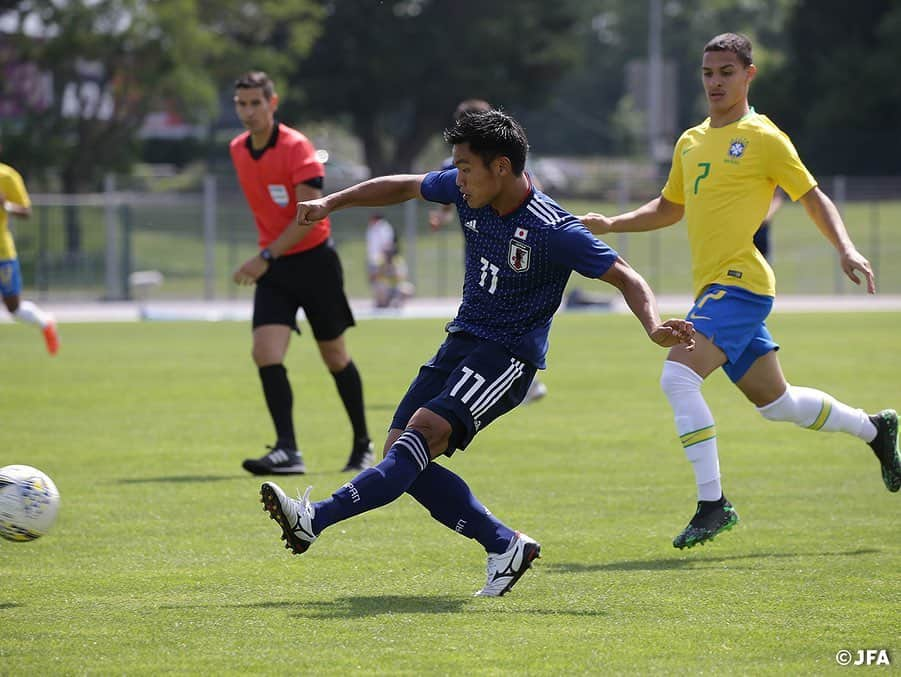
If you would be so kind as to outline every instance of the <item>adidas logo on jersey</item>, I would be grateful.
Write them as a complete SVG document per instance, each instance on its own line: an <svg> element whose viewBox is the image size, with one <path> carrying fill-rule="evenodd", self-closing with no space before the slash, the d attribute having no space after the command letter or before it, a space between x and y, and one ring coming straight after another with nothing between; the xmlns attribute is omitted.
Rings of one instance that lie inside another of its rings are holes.
<svg viewBox="0 0 901 677"><path fill-rule="evenodd" d="M467 221L464 224L466 228L472 230L472 231L478 233L477 225L476 227L477 222L475 219Z"/></svg>

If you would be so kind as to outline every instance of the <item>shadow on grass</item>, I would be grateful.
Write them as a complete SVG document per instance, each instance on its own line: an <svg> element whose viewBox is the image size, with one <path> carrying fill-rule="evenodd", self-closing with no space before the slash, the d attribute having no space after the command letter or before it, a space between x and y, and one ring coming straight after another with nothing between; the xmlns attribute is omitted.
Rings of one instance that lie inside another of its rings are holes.
<svg viewBox="0 0 901 677"><path fill-rule="evenodd" d="M13 602L0 602L0 610L17 608L23 606L22 604Z"/></svg>
<svg viewBox="0 0 901 677"><path fill-rule="evenodd" d="M504 601L489 599L474 599L467 597L441 596L411 596L385 595L383 596L354 596L337 598L333 600L313 602L302 605L302 610L290 615L295 618L326 619L368 617L389 614L421 614L494 613L528 615L554 615L599 616L607 615L605 611L520 608L512 607Z"/></svg>
<svg viewBox="0 0 901 677"><path fill-rule="evenodd" d="M758 559L779 559L813 557L848 557L875 554L882 551L870 548L839 552L810 552L756 553L741 555L719 556L705 554L698 557L670 558L625 561L593 564L579 563L548 563L543 565L541 569L555 573L577 573L601 571L649 571L710 568L728 562L739 562Z"/></svg>
<svg viewBox="0 0 901 677"><path fill-rule="evenodd" d="M289 614L292 618L320 619L360 618L394 614L419 614L500 613L504 614L570 616L606 616L606 611L520 608L512 608L507 602L511 597L503 601L452 596L414 596L384 595L380 596L355 596L341 597L331 600L309 601L275 601L214 605L160 605L160 609L179 610L197 608L286 609L294 612Z"/></svg>
<svg viewBox="0 0 901 677"><path fill-rule="evenodd" d="M129 478L114 480L116 482L123 484L165 483L199 483L225 481L233 480L242 477L248 477L248 475L234 475L224 476L202 475L184 475L182 476L172 476L141 478Z"/></svg>

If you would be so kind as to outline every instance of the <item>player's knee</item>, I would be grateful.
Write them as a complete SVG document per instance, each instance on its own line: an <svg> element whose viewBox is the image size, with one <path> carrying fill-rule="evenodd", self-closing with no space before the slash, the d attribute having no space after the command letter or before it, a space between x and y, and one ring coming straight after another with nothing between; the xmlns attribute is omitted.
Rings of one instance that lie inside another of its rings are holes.
<svg viewBox="0 0 901 677"><path fill-rule="evenodd" d="M660 386L663 392L671 399L688 393L700 391L703 381L702 377L689 367L683 364L669 360L664 362L660 380Z"/></svg>
<svg viewBox="0 0 901 677"><path fill-rule="evenodd" d="M796 399L793 394L794 388L789 385L783 394L771 402L762 406L757 408L758 412L767 420L800 423L801 413Z"/></svg>
<svg viewBox="0 0 901 677"><path fill-rule="evenodd" d="M421 408L414 413L407 425L407 429L413 429L420 433L425 439L429 447L430 454L432 458L444 452L448 447L452 430L451 423L437 414L425 408Z"/></svg>

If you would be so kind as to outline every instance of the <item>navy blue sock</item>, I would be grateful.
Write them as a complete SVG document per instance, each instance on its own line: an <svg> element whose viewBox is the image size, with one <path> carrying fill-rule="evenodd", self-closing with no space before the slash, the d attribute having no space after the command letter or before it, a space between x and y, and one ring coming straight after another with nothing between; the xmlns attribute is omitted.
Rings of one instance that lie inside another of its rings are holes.
<svg viewBox="0 0 901 677"><path fill-rule="evenodd" d="M391 447L383 460L377 465L362 471L352 480L333 493L331 498L314 504L315 514L312 524L314 535L335 523L391 502L404 493L430 461L430 456L425 438L420 432L411 429L404 432Z"/></svg>
<svg viewBox="0 0 901 677"><path fill-rule="evenodd" d="M515 533L492 515L484 505L479 502L463 479L448 469L436 463L431 463L416 479L406 491L429 511L432 517L449 528L477 541L483 546L488 553L505 553Z"/></svg>

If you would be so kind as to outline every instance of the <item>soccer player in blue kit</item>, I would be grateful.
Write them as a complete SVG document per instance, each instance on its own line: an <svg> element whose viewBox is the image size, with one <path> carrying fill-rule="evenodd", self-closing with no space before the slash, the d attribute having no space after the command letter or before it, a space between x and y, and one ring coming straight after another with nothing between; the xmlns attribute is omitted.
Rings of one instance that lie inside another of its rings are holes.
<svg viewBox="0 0 901 677"><path fill-rule="evenodd" d="M299 501L288 497L275 483L265 482L260 489L264 508L281 527L286 546L296 554L304 553L324 529L342 520L389 503L407 492L445 526L479 542L488 553L487 582L475 595L500 596L509 591L540 553L540 543L502 523L477 500L464 480L433 459L467 447L479 430L520 404L538 368L544 368L550 325L572 270L617 287L653 342L661 346L694 345L694 325L685 319L661 322L650 286L614 250L592 236L577 219L532 186L524 169L528 146L524 129L512 118L498 109L464 116L445 132L445 140L452 146L454 168L421 175L398 175L376 178L319 199L298 203L296 227L305 228L341 208L386 206L417 198L457 206L465 240L465 274L461 305L438 352L420 370L394 414L381 461L335 491L330 498L316 502L309 501L310 487Z"/></svg>

